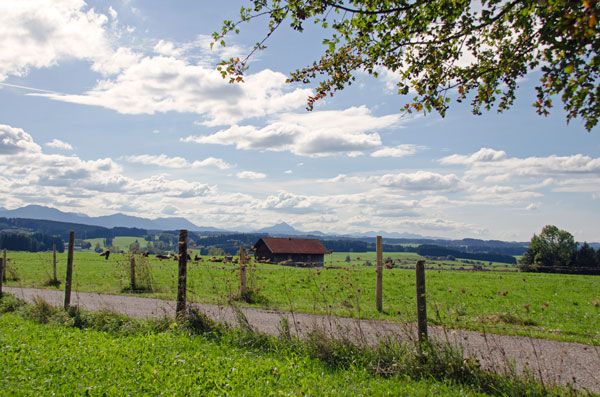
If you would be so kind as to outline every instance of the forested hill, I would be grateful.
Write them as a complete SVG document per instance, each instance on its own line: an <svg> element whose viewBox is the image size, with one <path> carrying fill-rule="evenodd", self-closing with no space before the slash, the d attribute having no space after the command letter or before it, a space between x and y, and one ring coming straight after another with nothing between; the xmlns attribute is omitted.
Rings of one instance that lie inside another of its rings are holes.
<svg viewBox="0 0 600 397"><path fill-rule="evenodd" d="M52 236L57 236L64 240L68 240L69 231L74 231L77 239L106 238L110 238L118 236L127 236L142 237L146 235L147 231L143 229L119 227L109 228L104 227L65 222L32 219L20 218L0 218L0 231L18 231L34 233L41 233Z"/></svg>

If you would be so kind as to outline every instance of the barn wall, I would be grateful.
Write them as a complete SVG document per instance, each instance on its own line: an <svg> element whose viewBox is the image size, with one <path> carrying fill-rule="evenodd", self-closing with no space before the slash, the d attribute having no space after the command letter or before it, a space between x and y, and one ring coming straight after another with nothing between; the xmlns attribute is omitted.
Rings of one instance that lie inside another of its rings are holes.
<svg viewBox="0 0 600 397"><path fill-rule="evenodd" d="M271 252L269 250L264 242L260 241L257 247L256 246L255 257L256 259L265 258L271 258L272 256Z"/></svg>
<svg viewBox="0 0 600 397"><path fill-rule="evenodd" d="M318 266L322 266L324 262L324 254L307 254L285 253L284 254L278 253L276 254L272 253L264 242L260 241L256 246L255 253L255 259L260 259L264 258L268 259L273 263L277 263L291 261L291 264L312 264Z"/></svg>

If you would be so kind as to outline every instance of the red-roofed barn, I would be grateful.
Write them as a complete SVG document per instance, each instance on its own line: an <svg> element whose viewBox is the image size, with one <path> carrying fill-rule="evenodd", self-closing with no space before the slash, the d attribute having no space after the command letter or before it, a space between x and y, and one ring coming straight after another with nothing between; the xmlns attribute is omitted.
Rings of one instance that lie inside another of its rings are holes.
<svg viewBox="0 0 600 397"><path fill-rule="evenodd" d="M254 246L255 256L256 260L266 260L272 263L283 263L293 265L323 266L326 249L320 241L315 239L283 238L267 237L263 237L258 240Z"/></svg>

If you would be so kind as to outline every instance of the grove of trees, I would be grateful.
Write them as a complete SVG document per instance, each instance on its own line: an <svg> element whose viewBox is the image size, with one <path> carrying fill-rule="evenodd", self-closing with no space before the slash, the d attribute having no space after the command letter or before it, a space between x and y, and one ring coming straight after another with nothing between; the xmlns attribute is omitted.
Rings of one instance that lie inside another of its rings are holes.
<svg viewBox="0 0 600 397"><path fill-rule="evenodd" d="M586 242L580 245L576 243L573 236L568 232L552 225L548 225L544 227L539 235L534 235L527 250L520 260L519 263L521 270L531 272L544 272L563 273L586 274L595 274L600 275L600 249L596 250Z"/></svg>
<svg viewBox="0 0 600 397"><path fill-rule="evenodd" d="M5 249L15 251L26 251L35 252L52 250L53 244L58 252L64 252L64 242L60 237L47 235L42 233L8 232L0 232L0 249Z"/></svg>

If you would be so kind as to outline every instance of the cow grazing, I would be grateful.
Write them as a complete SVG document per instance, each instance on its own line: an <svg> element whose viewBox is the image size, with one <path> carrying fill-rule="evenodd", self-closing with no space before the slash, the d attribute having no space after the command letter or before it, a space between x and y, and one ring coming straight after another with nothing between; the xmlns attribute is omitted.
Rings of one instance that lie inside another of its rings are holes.
<svg viewBox="0 0 600 397"><path fill-rule="evenodd" d="M162 260L166 260L170 258L168 255L161 254L157 254L155 255L157 259Z"/></svg>
<svg viewBox="0 0 600 397"><path fill-rule="evenodd" d="M110 250L108 250L104 251L105 252L99 254L99 256L102 256L106 259L104 260L108 260L110 255Z"/></svg>

